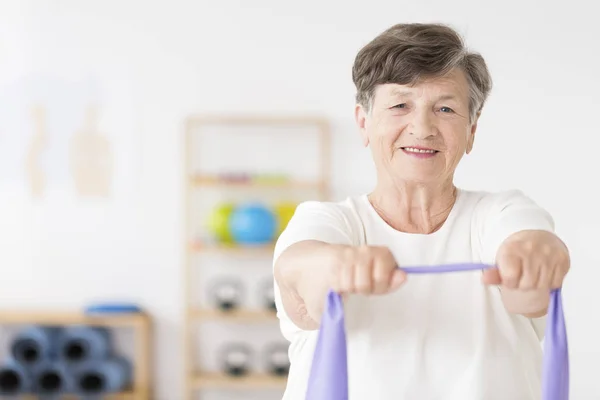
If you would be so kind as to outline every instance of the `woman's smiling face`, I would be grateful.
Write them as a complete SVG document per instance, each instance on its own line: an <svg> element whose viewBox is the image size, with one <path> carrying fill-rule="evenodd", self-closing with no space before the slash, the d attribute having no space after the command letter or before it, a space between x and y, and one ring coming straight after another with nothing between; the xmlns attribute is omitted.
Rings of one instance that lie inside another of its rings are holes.
<svg viewBox="0 0 600 400"><path fill-rule="evenodd" d="M444 182L452 178L455 170L463 155L470 152L472 148L476 129L477 116L471 121L469 103L469 85L465 75L460 69L456 69L444 77L425 80L412 86L393 84L378 85L374 93L371 106L368 111L358 104L356 108L356 117L364 143L370 147L378 173L394 180L398 179L418 183Z"/></svg>

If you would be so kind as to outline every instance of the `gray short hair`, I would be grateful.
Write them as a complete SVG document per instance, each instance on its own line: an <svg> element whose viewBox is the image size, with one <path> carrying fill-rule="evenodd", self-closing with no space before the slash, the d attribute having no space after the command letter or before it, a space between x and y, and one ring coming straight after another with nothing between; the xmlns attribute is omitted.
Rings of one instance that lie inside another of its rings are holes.
<svg viewBox="0 0 600 400"><path fill-rule="evenodd" d="M492 80L486 64L482 56L478 53L468 51L461 36L453 29L447 25L439 24L410 23L394 25L383 32L361 49L356 56L352 71L352 78L357 90L356 101L369 110L376 87L381 84L392 83L407 85L415 84L424 79L443 76L457 67L462 69L466 76L470 87L469 112L471 120L480 112L488 97L492 87Z"/></svg>

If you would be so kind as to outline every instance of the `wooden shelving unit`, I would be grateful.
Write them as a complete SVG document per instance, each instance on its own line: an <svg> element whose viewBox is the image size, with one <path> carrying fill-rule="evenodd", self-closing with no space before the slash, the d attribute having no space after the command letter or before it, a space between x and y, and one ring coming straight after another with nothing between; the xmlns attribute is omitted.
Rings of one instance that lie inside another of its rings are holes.
<svg viewBox="0 0 600 400"><path fill-rule="evenodd" d="M102 396L107 400L151 400L151 371L152 367L151 350L151 344L152 326L150 317L144 313L87 314L79 312L70 312L50 310L0 310L0 326L15 325L48 325L57 326L76 325L99 326L111 328L131 328L134 332L134 354L132 362L133 366L133 386L130 391ZM18 397L29 400L37 399L37 396L30 395ZM65 395L61 399L78 399L79 397L71 395Z"/></svg>
<svg viewBox="0 0 600 400"><path fill-rule="evenodd" d="M192 282L197 268L196 257L207 254L216 254L234 257L260 257L266 259L270 266L275 243L265 245L244 247L211 243L204 243L196 238L193 233L196 227L191 222L195 204L191 197L204 189L227 191L248 190L256 192L265 191L309 190L318 194L309 199L329 200L330 180L330 126L324 118L284 117L221 116L192 116L186 121L185 162L185 176L184 180L185 192L186 225L185 229L184 262L185 310L183 355L184 359L185 383L184 391L186 400L197 399L196 392L205 389L231 389L250 390L276 388L285 389L286 378L278 377L260 373L252 373L242 376L230 376L224 373L199 370L196 366L198 361L195 356L193 328L198 324L211 321L224 322L262 323L276 321L275 313L268 310L240 309L229 311L222 311L194 305L192 295L198 290ZM285 130L289 126L317 129L319 136L318 178L310 179L276 179L231 181L223 180L213 174L195 170L193 164L195 160L193 141L198 131L207 126L230 126L254 128L259 127L280 128L280 135L291 134Z"/></svg>

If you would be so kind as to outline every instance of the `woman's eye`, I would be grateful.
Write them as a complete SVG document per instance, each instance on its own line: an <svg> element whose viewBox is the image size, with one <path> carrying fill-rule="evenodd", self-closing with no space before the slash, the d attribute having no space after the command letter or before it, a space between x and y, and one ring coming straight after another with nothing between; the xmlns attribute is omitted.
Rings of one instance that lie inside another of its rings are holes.
<svg viewBox="0 0 600 400"><path fill-rule="evenodd" d="M441 107L440 110L441 111L445 113L450 113L454 111L451 108L447 107Z"/></svg>
<svg viewBox="0 0 600 400"><path fill-rule="evenodd" d="M396 105L391 108L404 108L406 107L406 103L402 103L397 105Z"/></svg>

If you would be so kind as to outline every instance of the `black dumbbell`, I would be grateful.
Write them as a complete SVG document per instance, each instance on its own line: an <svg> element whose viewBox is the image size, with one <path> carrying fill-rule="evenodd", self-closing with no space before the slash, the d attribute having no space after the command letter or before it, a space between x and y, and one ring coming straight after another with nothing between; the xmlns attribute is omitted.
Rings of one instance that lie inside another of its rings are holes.
<svg viewBox="0 0 600 400"><path fill-rule="evenodd" d="M230 376L241 376L245 375L249 372L252 353L249 346L241 343L234 343L225 346L222 348L220 356L220 362L222 370Z"/></svg>
<svg viewBox="0 0 600 400"><path fill-rule="evenodd" d="M289 374L290 363L288 355L288 345L284 344L277 343L267 346L264 352L265 366L269 373L278 376L285 376Z"/></svg>
<svg viewBox="0 0 600 400"><path fill-rule="evenodd" d="M274 292L274 284L272 279L268 279L260 285L260 290L259 294L261 299L261 302L265 308L271 311L276 312L276 306Z"/></svg>
<svg viewBox="0 0 600 400"><path fill-rule="evenodd" d="M223 311L230 311L239 307L242 295L242 286L238 279L231 278L221 278L214 281L211 287L211 298L216 307Z"/></svg>

